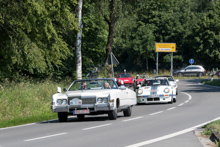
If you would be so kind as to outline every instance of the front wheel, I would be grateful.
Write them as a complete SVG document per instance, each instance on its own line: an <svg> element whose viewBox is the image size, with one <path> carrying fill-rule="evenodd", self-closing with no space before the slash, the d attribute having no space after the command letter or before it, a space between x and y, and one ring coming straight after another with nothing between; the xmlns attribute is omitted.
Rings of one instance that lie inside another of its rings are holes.
<svg viewBox="0 0 220 147"><path fill-rule="evenodd" d="M116 120L117 118L117 107L116 109L108 112L108 116L110 120Z"/></svg>
<svg viewBox="0 0 220 147"><path fill-rule="evenodd" d="M132 107L130 106L124 111L123 112L124 116L129 116L127 117L131 116L132 112Z"/></svg>
<svg viewBox="0 0 220 147"><path fill-rule="evenodd" d="M58 112L58 116L59 122L67 122L68 115L67 112Z"/></svg>

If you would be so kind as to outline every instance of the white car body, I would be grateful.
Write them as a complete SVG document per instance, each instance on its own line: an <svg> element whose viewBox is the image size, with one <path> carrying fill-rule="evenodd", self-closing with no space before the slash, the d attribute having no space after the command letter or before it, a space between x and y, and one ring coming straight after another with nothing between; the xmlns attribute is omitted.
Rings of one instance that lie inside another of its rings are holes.
<svg viewBox="0 0 220 147"><path fill-rule="evenodd" d="M137 91L137 103L171 103L176 102L176 88L170 84L170 83L167 78L152 78L150 79L145 79L145 81L143 81L142 85ZM160 84L154 81L162 81L163 79L166 83L166 85ZM145 84L149 81L151 81L152 84Z"/></svg>
<svg viewBox="0 0 220 147"><path fill-rule="evenodd" d="M117 112L119 112L123 111L125 116L130 116L131 107L137 103L136 97L136 93L134 91L127 88L123 86L119 87L118 86L114 79L104 78L102 79L95 79L77 80L73 82L65 93L61 93L60 89L59 91L58 89L59 93L53 95L52 98L52 104L51 108L53 112L58 112L59 121L64 122L62 121L67 121L67 116L70 115L77 115L78 118L84 118L84 115L105 114L105 113L109 114L109 118L112 119L117 119ZM87 82L91 88L85 89L87 90L77 89L71 90L71 88L75 83L75 85L80 82ZM112 89L104 89L101 85L103 81L107 81L113 85Z"/></svg>
<svg viewBox="0 0 220 147"><path fill-rule="evenodd" d="M174 76L168 75L159 75L161 76L156 76L158 79L158 77L162 77L167 78L171 86L175 86L173 87L176 88L176 95L178 95L178 87L177 83L179 80L178 79L176 80L172 77ZM175 95L175 97L176 97L176 96Z"/></svg>

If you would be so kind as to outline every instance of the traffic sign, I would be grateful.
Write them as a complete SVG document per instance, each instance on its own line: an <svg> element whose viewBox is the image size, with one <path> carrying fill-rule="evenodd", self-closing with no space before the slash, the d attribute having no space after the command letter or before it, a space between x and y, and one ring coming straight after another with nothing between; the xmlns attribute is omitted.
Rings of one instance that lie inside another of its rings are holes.
<svg viewBox="0 0 220 147"><path fill-rule="evenodd" d="M220 76L220 71L219 71L216 73L219 78Z"/></svg>
<svg viewBox="0 0 220 147"><path fill-rule="evenodd" d="M176 52L176 43L155 43L155 51L158 52Z"/></svg>
<svg viewBox="0 0 220 147"><path fill-rule="evenodd" d="M189 62L191 65L194 63L194 59L190 59Z"/></svg>

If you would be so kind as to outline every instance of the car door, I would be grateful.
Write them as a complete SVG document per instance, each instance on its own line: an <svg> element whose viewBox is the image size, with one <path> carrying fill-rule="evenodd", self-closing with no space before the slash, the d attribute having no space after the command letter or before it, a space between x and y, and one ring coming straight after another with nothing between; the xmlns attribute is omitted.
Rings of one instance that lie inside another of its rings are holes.
<svg viewBox="0 0 220 147"><path fill-rule="evenodd" d="M184 73L184 75L188 75L187 76L191 75L192 71L192 67L186 67Z"/></svg>
<svg viewBox="0 0 220 147"><path fill-rule="evenodd" d="M198 74L198 70L200 70L196 67L192 67L192 71L191 75L196 76Z"/></svg>

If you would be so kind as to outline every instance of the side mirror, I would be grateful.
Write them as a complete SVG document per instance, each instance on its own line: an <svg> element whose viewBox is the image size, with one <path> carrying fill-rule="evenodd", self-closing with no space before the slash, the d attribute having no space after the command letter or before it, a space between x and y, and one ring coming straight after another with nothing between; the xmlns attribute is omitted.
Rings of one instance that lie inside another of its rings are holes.
<svg viewBox="0 0 220 147"><path fill-rule="evenodd" d="M67 88L64 88L63 91L66 92L67 90Z"/></svg>
<svg viewBox="0 0 220 147"><path fill-rule="evenodd" d="M62 93L61 87L57 87L57 91L58 93Z"/></svg>
<svg viewBox="0 0 220 147"><path fill-rule="evenodd" d="M176 79L176 82L180 81L178 80L180 79Z"/></svg>

